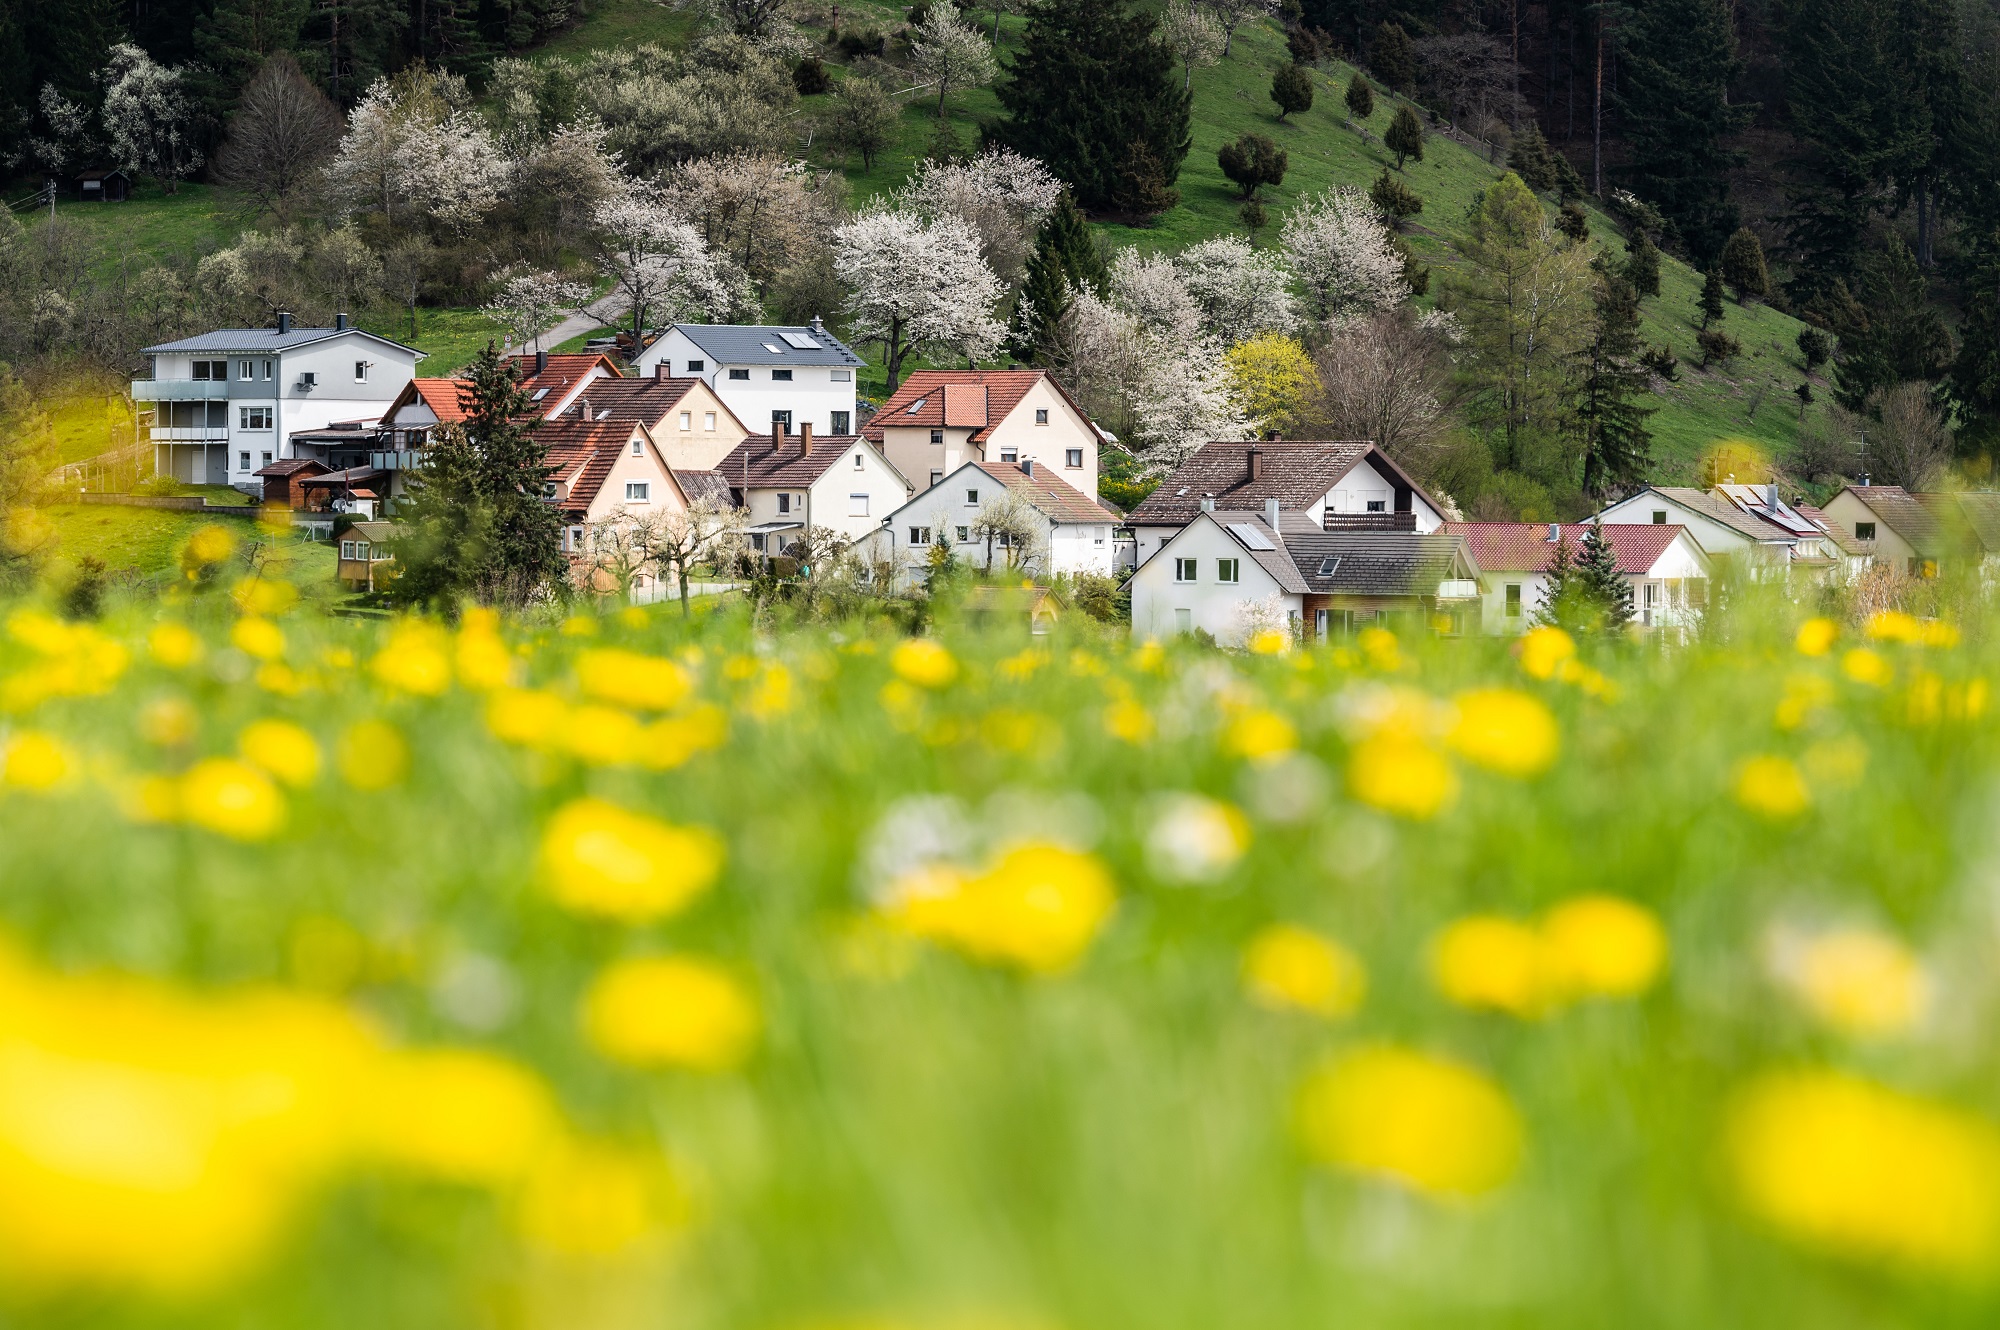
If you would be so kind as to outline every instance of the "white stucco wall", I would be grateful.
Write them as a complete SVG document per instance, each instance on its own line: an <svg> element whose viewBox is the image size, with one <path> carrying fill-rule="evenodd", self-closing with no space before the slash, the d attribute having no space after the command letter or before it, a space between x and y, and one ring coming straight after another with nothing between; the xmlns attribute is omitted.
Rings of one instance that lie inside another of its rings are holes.
<svg viewBox="0 0 2000 1330"><path fill-rule="evenodd" d="M1283 609L1295 618L1302 610L1302 596L1282 592L1276 580L1211 521L1198 518L1137 570L1131 580L1133 635L1142 638L1165 638L1182 631L1207 630L1221 645L1240 646L1245 644L1244 607L1276 594ZM1175 560L1196 559L1196 581L1189 583L1175 581ZM1237 559L1239 581L1233 584L1219 582L1217 561Z"/></svg>
<svg viewBox="0 0 2000 1330"><path fill-rule="evenodd" d="M818 365L785 365L777 355L770 362L720 363L675 328L660 337L634 360L632 373L650 376L664 359L672 377L701 377L752 434L767 432L774 411L791 411L793 433L804 423L811 423L816 434L852 433L857 427L855 368ZM789 368L794 376L790 382L773 380L772 370ZM846 429L836 429L833 414L846 413ZM729 370L746 372L747 379L731 379ZM689 371L690 360L703 361L703 369ZM771 332L769 341L784 346L777 333Z"/></svg>

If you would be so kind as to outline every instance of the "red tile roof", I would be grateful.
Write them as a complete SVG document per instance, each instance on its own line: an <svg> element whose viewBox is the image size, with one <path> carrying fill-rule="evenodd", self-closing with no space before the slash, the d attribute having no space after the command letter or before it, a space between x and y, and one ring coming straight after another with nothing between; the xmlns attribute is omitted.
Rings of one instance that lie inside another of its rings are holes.
<svg viewBox="0 0 2000 1330"><path fill-rule="evenodd" d="M1003 421L1037 383L1049 376L1042 370L972 371L924 370L913 372L862 429L865 437L880 444L885 427L935 428L975 426L970 441L983 442L988 430Z"/></svg>
<svg viewBox="0 0 2000 1330"><path fill-rule="evenodd" d="M635 431L633 422L588 423L574 420L543 422L533 436L547 447L551 480L567 486L567 493L559 506L565 512L583 513L588 510Z"/></svg>
<svg viewBox="0 0 2000 1330"><path fill-rule="evenodd" d="M1546 572L1556 544L1549 540L1549 523L1446 523L1445 533L1466 536L1474 562L1485 572ZM1639 524L1635 525L1607 524L1603 528L1618 561L1619 571L1628 576L1646 576L1685 528L1678 525ZM1568 524L1560 527L1574 554L1580 556L1582 540L1591 527L1587 524Z"/></svg>
<svg viewBox="0 0 2000 1330"><path fill-rule="evenodd" d="M504 361L521 375L520 389L531 396L537 392L545 394L536 404L537 412L543 414L559 405L578 381L593 377L593 371L601 366L612 378L620 377L620 372L615 362L600 353L549 355L545 369L539 375L535 371L535 356L514 354Z"/></svg>
<svg viewBox="0 0 2000 1330"><path fill-rule="evenodd" d="M411 381L411 387L442 423L461 422L467 418L466 398L471 386L467 381L454 378L416 378Z"/></svg>

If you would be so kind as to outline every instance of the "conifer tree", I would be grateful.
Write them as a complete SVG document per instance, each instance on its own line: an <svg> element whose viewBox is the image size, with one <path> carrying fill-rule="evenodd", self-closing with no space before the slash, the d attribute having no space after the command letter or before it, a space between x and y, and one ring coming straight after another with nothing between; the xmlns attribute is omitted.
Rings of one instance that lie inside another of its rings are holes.
<svg viewBox="0 0 2000 1330"><path fill-rule="evenodd" d="M1576 567L1575 550L1560 526L1548 566L1544 571L1543 599L1531 622L1531 626L1559 627L1569 631L1579 627L1578 603L1580 596L1580 582Z"/></svg>
<svg viewBox="0 0 2000 1330"><path fill-rule="evenodd" d="M1863 272L1860 295L1866 314L1860 326L1841 330L1839 363L1836 372L1838 401L1850 411L1861 411L1874 390L1909 381L1934 382L1944 377L1953 355L1951 336L1928 298L1929 284L1912 252L1897 233L1891 231L1886 249L1871 257Z"/></svg>
<svg viewBox="0 0 2000 1330"><path fill-rule="evenodd" d="M1720 271L1711 267L1704 275L1704 282L1699 299L1699 307L1702 315L1701 330L1706 331L1716 322L1721 320L1725 313L1725 293Z"/></svg>
<svg viewBox="0 0 2000 1330"><path fill-rule="evenodd" d="M1628 244L1628 256L1622 273L1639 297L1658 297L1660 293L1660 258L1658 250L1649 234L1641 229Z"/></svg>
<svg viewBox="0 0 2000 1330"><path fill-rule="evenodd" d="M1580 358L1580 388L1575 417L1584 459L1582 486L1587 495L1601 499L1616 489L1641 485L1649 465L1651 436L1644 423L1655 409L1642 404L1649 393L1650 374L1641 363L1640 314L1638 295L1629 282L1614 272L1603 272L1599 277L1593 335Z"/></svg>
<svg viewBox="0 0 2000 1330"><path fill-rule="evenodd" d="M1295 60L1281 68L1274 77L1270 95L1280 110L1278 119L1282 124L1290 114L1309 111L1314 102L1314 89L1310 71L1306 66Z"/></svg>
<svg viewBox="0 0 2000 1330"><path fill-rule="evenodd" d="M1345 104L1351 116L1358 121L1365 121L1371 117L1374 110L1373 90L1365 75L1357 70L1345 93Z"/></svg>
<svg viewBox="0 0 2000 1330"><path fill-rule="evenodd" d="M1390 127L1384 137L1384 146L1397 154L1396 168L1400 173L1407 159L1421 162L1424 158L1424 131L1415 114L1408 105L1399 105Z"/></svg>
<svg viewBox="0 0 2000 1330"><path fill-rule="evenodd" d="M1740 163L1742 155L1724 146L1724 140L1747 125L1758 106L1729 101L1729 87L1741 70L1729 8L1723 0L1648 0L1626 31L1621 46L1621 79L1616 101L1632 153L1628 172L1638 195L1658 205L1699 263L1711 264L1737 223L1737 210L1729 198L1728 170Z"/></svg>
<svg viewBox="0 0 2000 1330"><path fill-rule="evenodd" d="M1530 188L1540 192L1551 192L1556 189L1559 179L1552 153L1538 124L1530 121L1515 139L1508 160L1508 165Z"/></svg>
<svg viewBox="0 0 2000 1330"><path fill-rule="evenodd" d="M1108 271L1087 221L1066 190L1041 228L1040 239L1060 260L1064 274L1072 285L1079 289L1087 287L1103 296L1108 282Z"/></svg>
<svg viewBox="0 0 2000 1330"><path fill-rule="evenodd" d="M1756 234L1746 227L1734 231L1724 246L1720 259L1721 273L1725 281L1735 289L1739 305L1751 296L1766 297L1770 294L1770 281L1763 250Z"/></svg>
<svg viewBox="0 0 2000 1330"><path fill-rule="evenodd" d="M1585 534L1576 568L1576 580L1580 585L1583 600L1589 608L1591 630L1607 636L1620 633L1634 618L1632 587L1619 569L1616 553L1601 523L1592 523Z"/></svg>
<svg viewBox="0 0 2000 1330"><path fill-rule="evenodd" d="M1385 21L1378 26L1370 55L1370 67L1394 91L1407 93L1415 84L1417 72L1414 46L1406 31L1399 24Z"/></svg>

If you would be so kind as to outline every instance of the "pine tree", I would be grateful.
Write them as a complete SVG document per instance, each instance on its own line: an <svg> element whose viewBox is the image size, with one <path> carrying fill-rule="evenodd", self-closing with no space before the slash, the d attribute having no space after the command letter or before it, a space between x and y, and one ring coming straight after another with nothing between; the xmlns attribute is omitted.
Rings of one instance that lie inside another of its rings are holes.
<svg viewBox="0 0 2000 1330"><path fill-rule="evenodd" d="M1763 250L1756 234L1746 227L1734 231L1724 246L1720 258L1720 270L1725 281L1735 289L1739 305L1751 296L1766 297L1770 294L1770 281Z"/></svg>
<svg viewBox="0 0 2000 1330"><path fill-rule="evenodd" d="M1558 627L1573 631L1579 623L1578 603L1581 589L1574 548L1561 528L1557 527L1557 535L1548 566L1544 571L1543 599L1532 620L1532 626Z"/></svg>
<svg viewBox="0 0 2000 1330"><path fill-rule="evenodd" d="M1601 523L1592 523L1585 534L1576 568L1576 579L1580 584L1583 599L1589 608L1591 630L1607 636L1622 632L1635 616L1631 586L1619 569L1616 553Z"/></svg>
<svg viewBox="0 0 2000 1330"><path fill-rule="evenodd" d="M1121 195L1169 190L1190 148L1191 101L1176 77L1172 54L1154 40L1156 18L1132 10L1127 0L1032 0L1022 46L1013 57L997 93L1006 117L992 127L993 139L1037 159L1072 186L1080 206L1095 210L1111 207ZM1157 174L1157 180L1138 181L1139 173Z"/></svg>
<svg viewBox="0 0 2000 1330"><path fill-rule="evenodd" d="M1582 487L1593 498L1607 497L1614 490L1643 484L1649 464L1651 436L1644 423L1655 409L1642 404L1650 393L1650 375L1641 362L1639 297L1629 282L1615 273L1605 272L1599 278L1593 336L1580 359L1580 388L1575 417L1584 459Z"/></svg>
<svg viewBox="0 0 2000 1330"><path fill-rule="evenodd" d="M1725 295L1723 282L1719 270L1711 268L1704 274L1704 282L1699 299L1699 307L1702 315L1701 330L1706 332L1712 324L1721 320L1725 313Z"/></svg>
<svg viewBox="0 0 2000 1330"><path fill-rule="evenodd" d="M1660 293L1660 255L1650 235L1642 230L1628 243L1628 256L1622 273L1639 297L1658 297Z"/></svg>
<svg viewBox="0 0 2000 1330"><path fill-rule="evenodd" d="M1886 250L1872 257L1864 270L1859 298L1866 312L1864 326L1841 331L1839 364L1836 372L1837 398L1849 411L1861 411L1874 390L1909 381L1935 382L1943 377L1952 360L1951 336L1928 298L1929 284L1909 247L1892 230Z"/></svg>
<svg viewBox="0 0 2000 1330"><path fill-rule="evenodd" d="M1530 188L1540 192L1551 192L1556 189L1559 179L1552 153L1538 124L1531 121L1515 139L1508 158L1508 165Z"/></svg>
<svg viewBox="0 0 2000 1330"><path fill-rule="evenodd" d="M1408 105L1399 105L1390 127L1384 137L1384 146L1397 154L1396 168L1400 173L1407 159L1421 162L1424 158L1424 131L1415 114Z"/></svg>
<svg viewBox="0 0 2000 1330"><path fill-rule="evenodd" d="M1345 94L1345 104L1351 116L1356 120L1365 122L1372 116L1374 109L1373 90L1365 75L1357 71L1349 84Z"/></svg>
<svg viewBox="0 0 2000 1330"><path fill-rule="evenodd" d="M1274 77L1270 95L1280 110L1278 119L1282 124L1290 114L1309 112L1314 100L1314 88L1310 70L1296 60L1280 68Z"/></svg>
<svg viewBox="0 0 2000 1330"><path fill-rule="evenodd" d="M217 0L208 21L196 26L195 44L204 68L195 82L211 114L220 120L233 108L239 92L271 56L294 49L310 11L309 0Z"/></svg>
<svg viewBox="0 0 2000 1330"><path fill-rule="evenodd" d="M1406 31L1394 22L1383 22L1377 28L1370 56L1370 65L1376 75L1394 91L1406 93L1415 85L1417 73L1414 47Z"/></svg>
<svg viewBox="0 0 2000 1330"><path fill-rule="evenodd" d="M1742 70L1728 8L1722 0L1648 0L1623 36L1621 86L1616 99L1632 154L1627 171L1638 195L1659 205L1698 262L1710 264L1737 223L1737 210L1729 198L1728 172L1743 156L1723 146L1725 139L1747 126L1758 106L1728 101L1729 87Z"/></svg>

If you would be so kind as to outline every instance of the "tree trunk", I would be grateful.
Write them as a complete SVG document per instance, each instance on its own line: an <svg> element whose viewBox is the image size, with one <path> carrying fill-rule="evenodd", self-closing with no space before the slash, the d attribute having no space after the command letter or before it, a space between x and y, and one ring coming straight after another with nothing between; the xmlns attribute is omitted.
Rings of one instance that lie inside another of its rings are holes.
<svg viewBox="0 0 2000 1330"><path fill-rule="evenodd" d="M678 559L673 562L679 587L679 593L684 619L691 617L691 609L686 565L684 560Z"/></svg>
<svg viewBox="0 0 2000 1330"><path fill-rule="evenodd" d="M1598 198L1603 198L1602 163L1602 123L1604 56L1604 33L1601 15L1595 22L1595 61L1592 118L1593 140L1593 192Z"/></svg>
<svg viewBox="0 0 2000 1330"><path fill-rule="evenodd" d="M902 363L908 349L903 345L903 319L897 318L891 320L888 336L885 340L885 368L887 372L887 392L892 395L900 385Z"/></svg>

